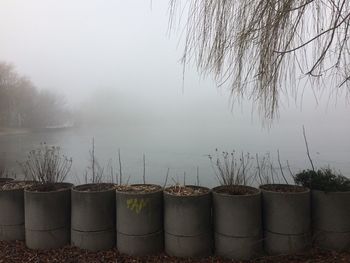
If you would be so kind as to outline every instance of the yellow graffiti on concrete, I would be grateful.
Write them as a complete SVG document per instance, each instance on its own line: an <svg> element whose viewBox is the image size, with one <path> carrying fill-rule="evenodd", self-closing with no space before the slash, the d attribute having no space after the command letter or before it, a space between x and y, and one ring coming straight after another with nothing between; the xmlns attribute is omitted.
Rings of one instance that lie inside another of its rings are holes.
<svg viewBox="0 0 350 263"><path fill-rule="evenodd" d="M148 200L141 198L143 199L133 198L129 198L131 199L127 199L127 208L134 212L138 214L142 211L141 210L147 206Z"/></svg>

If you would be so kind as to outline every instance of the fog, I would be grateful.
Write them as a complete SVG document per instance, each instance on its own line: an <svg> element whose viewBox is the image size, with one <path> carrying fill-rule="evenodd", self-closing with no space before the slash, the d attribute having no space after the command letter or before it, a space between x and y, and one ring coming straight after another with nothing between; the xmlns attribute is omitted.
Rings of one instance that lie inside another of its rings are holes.
<svg viewBox="0 0 350 263"><path fill-rule="evenodd" d="M18 73L29 77L38 89L46 89L65 95L69 108L78 116L76 123L79 128L53 132L49 135L42 133L18 136L10 135L0 137L1 152L6 154L8 163L13 164L15 159L22 159L21 154L45 139L60 146L76 161L72 172L78 174L86 167L91 138L95 137L97 152L104 161L115 156L116 150L121 149L130 175L141 169L140 159L145 152L148 162L148 173L157 174L157 183L168 166L176 170L177 176L186 172L194 175L195 167L200 166L204 177L210 176L209 163L206 156L217 148L224 150L235 150L263 153L280 151L284 159L288 159L296 170L308 167L301 127L305 125L312 155L319 166L329 164L345 174L350 176L350 139L350 120L349 107L342 93L337 97L328 91L314 93L309 86L301 87L297 99L282 95L279 116L270 125L260 118L258 107L248 100L233 104L227 87L217 88L214 79L200 75L193 64L187 64L184 76L180 61L183 49L183 34L181 25L169 32L168 27L168 1L143 1L139 0L119 1L76 0L72 1L34 0L3 0L0 4L0 60L14 64Z"/></svg>

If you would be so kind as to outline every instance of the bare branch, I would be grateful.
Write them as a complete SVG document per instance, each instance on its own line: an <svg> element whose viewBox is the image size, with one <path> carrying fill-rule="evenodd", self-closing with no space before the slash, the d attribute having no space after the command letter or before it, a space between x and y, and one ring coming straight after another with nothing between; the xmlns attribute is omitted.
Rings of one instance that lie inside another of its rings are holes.
<svg viewBox="0 0 350 263"><path fill-rule="evenodd" d="M312 167L312 169L315 173L315 170L313 162L310 155L309 148L307 140L305 131L305 127L303 125L303 135L305 143L307 154L309 160Z"/></svg>
<svg viewBox="0 0 350 263"><path fill-rule="evenodd" d="M174 27L174 16L187 10L187 18L185 26L186 34L182 62L184 67L189 62L194 61L199 72L204 75L213 74L218 86L229 85L231 92L232 102L238 101L242 98L247 98L258 103L258 109L265 119L272 119L278 114L279 104L281 94L296 96L298 90L296 85L302 76L307 76L311 87L329 88L331 83L334 88L345 87L346 92L350 94L350 65L348 61L350 54L349 40L350 4L349 0L329 1L313 0L259 0L253 1L237 0L233 1L221 0L192 0L186 1L186 8L178 8L181 4L182 0L170 0L170 27ZM326 82L327 78L332 78L331 82Z"/></svg>

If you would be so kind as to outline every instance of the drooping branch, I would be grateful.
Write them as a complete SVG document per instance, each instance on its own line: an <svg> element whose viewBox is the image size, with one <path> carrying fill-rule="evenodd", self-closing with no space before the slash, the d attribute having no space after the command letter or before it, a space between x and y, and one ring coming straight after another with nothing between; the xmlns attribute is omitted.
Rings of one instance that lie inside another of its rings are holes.
<svg viewBox="0 0 350 263"><path fill-rule="evenodd" d="M183 5L181 0L170 0L170 27L177 24L173 22L177 14L187 12L185 45L182 61L184 65L193 60L201 74L213 74L219 85L229 84L233 99L247 97L258 103L260 111L268 119L273 119L278 111L281 92L287 95L296 94L298 81L303 75L310 78L310 84L319 87L322 82L328 87L344 87L349 91L350 66L348 60L350 53L349 45L350 1L346 0L259 0L253 1L237 0L233 1L225 0L189 0Z"/></svg>

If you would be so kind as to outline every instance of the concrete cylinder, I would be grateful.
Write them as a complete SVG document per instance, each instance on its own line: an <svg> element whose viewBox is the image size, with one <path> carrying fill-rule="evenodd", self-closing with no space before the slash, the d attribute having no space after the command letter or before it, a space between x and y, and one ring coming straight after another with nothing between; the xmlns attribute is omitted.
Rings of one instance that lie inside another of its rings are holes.
<svg viewBox="0 0 350 263"><path fill-rule="evenodd" d="M36 185L24 190L25 229L26 243L27 247L33 249L48 249L61 247L70 243L70 232L71 210L71 187L74 185L67 183L56 183L52 184L44 184Z"/></svg>
<svg viewBox="0 0 350 263"><path fill-rule="evenodd" d="M289 185L276 185L266 185L260 186L262 193L262 197L264 240L264 245L265 251L272 255L279 254L292 254L302 252L310 247L310 231L311 211L310 190L301 186Z"/></svg>
<svg viewBox="0 0 350 263"><path fill-rule="evenodd" d="M246 186L238 186L238 187L249 190L248 194L236 195L229 194L224 191L228 186L220 186L213 189L213 215L214 227L215 253L219 256L231 259L240 260L247 260L261 255L262 251L262 226L261 203L261 191L255 188Z"/></svg>
<svg viewBox="0 0 350 263"><path fill-rule="evenodd" d="M0 240L4 240L8 241L13 240L24 240L25 235L24 232L24 192L23 188L18 188L16 189L12 188L4 189L0 190L0 211L4 211L0 213Z"/></svg>
<svg viewBox="0 0 350 263"><path fill-rule="evenodd" d="M313 235L315 243L320 248L344 251L350 251L350 191L346 192L327 192L315 190L312 190L312 215Z"/></svg>
<svg viewBox="0 0 350 263"><path fill-rule="evenodd" d="M212 234L211 211L211 191L207 188L195 186L187 186L190 187L205 190L200 194L187 196L177 195L164 191L164 219L165 249L166 253L172 256L183 257L204 257L212 254Z"/></svg>
<svg viewBox="0 0 350 263"><path fill-rule="evenodd" d="M109 249L115 246L116 239L115 232L115 185L102 183L103 184L86 184L77 186L72 188L71 199L72 203L71 216L71 244L77 247L93 251Z"/></svg>
<svg viewBox="0 0 350 263"><path fill-rule="evenodd" d="M116 191L116 213L117 247L120 252L133 256L142 256L155 254L163 251L164 244L163 239L163 194L162 187L153 185L131 185L132 188L120 189ZM133 186L150 187L154 188L154 190L148 192L142 191L132 191Z"/></svg>

